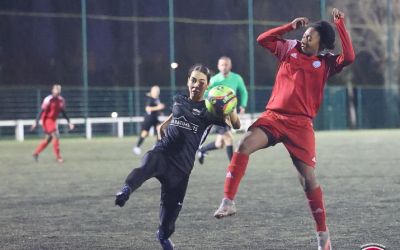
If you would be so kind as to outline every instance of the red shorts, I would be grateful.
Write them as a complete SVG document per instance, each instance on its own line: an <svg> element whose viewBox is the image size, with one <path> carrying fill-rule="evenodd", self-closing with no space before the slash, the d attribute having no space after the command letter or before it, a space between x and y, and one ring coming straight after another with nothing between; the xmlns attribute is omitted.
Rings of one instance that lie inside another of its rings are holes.
<svg viewBox="0 0 400 250"><path fill-rule="evenodd" d="M50 119L43 119L42 122L42 126L45 133L49 134L57 131L57 125L56 120Z"/></svg>
<svg viewBox="0 0 400 250"><path fill-rule="evenodd" d="M273 146L278 143L282 142L292 157L299 159L309 166L315 167L316 162L315 145L315 138L312 121L310 118L303 116L283 114L269 110L267 110L250 126L249 130L252 128L257 127L261 128L268 136L269 141L268 146Z"/></svg>

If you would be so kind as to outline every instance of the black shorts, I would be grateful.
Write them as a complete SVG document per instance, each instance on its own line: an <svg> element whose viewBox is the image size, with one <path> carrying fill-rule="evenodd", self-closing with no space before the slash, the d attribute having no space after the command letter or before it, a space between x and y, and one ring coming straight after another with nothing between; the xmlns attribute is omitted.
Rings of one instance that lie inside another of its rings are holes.
<svg viewBox="0 0 400 250"><path fill-rule="evenodd" d="M149 131L151 127L154 127L155 130L156 128L160 123L158 119L158 116L146 115L144 119L144 121L141 126L141 130Z"/></svg>
<svg viewBox="0 0 400 250"><path fill-rule="evenodd" d="M216 133L220 135L224 135L225 133L230 131L231 130L229 126L228 125L222 126L214 125L213 128L215 130L215 134Z"/></svg>

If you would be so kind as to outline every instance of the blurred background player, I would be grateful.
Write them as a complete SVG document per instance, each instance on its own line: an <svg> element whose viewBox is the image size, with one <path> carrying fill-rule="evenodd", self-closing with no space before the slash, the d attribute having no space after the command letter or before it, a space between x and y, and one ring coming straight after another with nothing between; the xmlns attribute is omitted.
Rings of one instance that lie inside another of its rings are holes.
<svg viewBox="0 0 400 250"><path fill-rule="evenodd" d="M146 112L142 126L139 138L136 145L133 149L133 153L137 155L141 155L141 146L144 141L144 139L148 136L150 128L153 127L155 132L160 124L159 117L161 109L162 110L165 108L164 104L160 102L159 96L160 94L160 89L158 85L152 86L150 91L147 95L146 106L145 108Z"/></svg>
<svg viewBox="0 0 400 250"><path fill-rule="evenodd" d="M248 98L248 93L242 77L238 74L231 71L232 67L232 63L230 58L226 56L222 56L218 61L218 67L219 73L212 77L210 81L210 85L208 89L209 90L216 86L222 85L226 86L230 88L240 97L239 108L239 113L242 114L244 113L247 106ZM231 160L233 153L233 136L231 130L229 126L213 126L217 134L215 141L209 143L201 147L198 152L198 159L201 164L203 164L206 153L211 150L220 149L226 146L226 150L229 161ZM208 91L204 94L207 95Z"/></svg>
<svg viewBox="0 0 400 250"><path fill-rule="evenodd" d="M35 129L40 118L45 137L44 139L38 146L33 154L34 159L37 161L40 153L46 148L48 144L52 141L53 145L53 150L56 157L57 162L62 163L63 160L60 154L59 141L59 135L57 125L57 118L61 112L67 121L70 130L74 129L74 125L70 121L65 111L65 101L61 95L61 85L55 84L52 88L52 94L47 96L43 101L41 106L41 110L38 114L36 118L35 123L32 125L31 130Z"/></svg>
<svg viewBox="0 0 400 250"><path fill-rule="evenodd" d="M340 71L355 60L355 56L351 41L344 24L344 14L336 8L331 12L342 44L342 54L334 55L329 51L334 50L335 32L330 23L322 21L311 24L304 33L301 41L283 39L281 35L308 25L308 18L300 17L287 24L264 32L257 38L257 42L276 56L279 60L278 69L272 94L265 111L251 126L240 142L238 149L235 153L229 166L225 181L224 197L220 206L214 214L215 218L222 218L236 213L236 207L233 201L237 192L241 178L243 177L248 163L249 155L258 150L273 146L277 143L282 142L288 151L297 170L300 182L304 190L316 226L318 246L318 250L332 250L328 228L326 224L326 217L322 190L314 172L316 163L315 146L315 137L313 127L313 119L317 113L323 98L323 91L327 79Z"/></svg>
<svg viewBox="0 0 400 250"><path fill-rule="evenodd" d="M154 148L146 153L143 158L140 167L135 169L129 174L121 191L116 194L115 204L122 207L129 198L130 194L138 188L147 180L153 177L157 178L161 184L160 222L157 237L161 245L164 250L169 250L174 248L170 238L175 230L175 223L180 212L188 184L190 174L193 168L196 152L198 148L207 135L212 124L225 125L230 124L235 128L240 128L240 122L235 109L224 122L224 117L217 117L208 112L205 105L204 97L204 93L208 87L211 73L209 69L202 65L194 65L189 71L187 82L187 86L189 91L189 96L181 95L175 96L171 115L161 125L158 135L160 139L156 144Z"/></svg>

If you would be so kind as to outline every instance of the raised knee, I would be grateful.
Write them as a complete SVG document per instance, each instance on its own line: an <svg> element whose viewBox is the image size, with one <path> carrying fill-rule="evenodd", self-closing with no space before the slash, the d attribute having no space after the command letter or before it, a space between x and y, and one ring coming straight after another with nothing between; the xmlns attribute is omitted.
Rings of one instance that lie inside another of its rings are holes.
<svg viewBox="0 0 400 250"><path fill-rule="evenodd" d="M219 149L223 147L224 143L223 145L223 140L218 138L217 139L215 142L215 147Z"/></svg>
<svg viewBox="0 0 400 250"><path fill-rule="evenodd" d="M314 173L314 171L309 171L311 172L307 172L304 176L306 184L307 183L308 183L316 182L316 177Z"/></svg>
<svg viewBox="0 0 400 250"><path fill-rule="evenodd" d="M53 137L54 136L50 135L47 137L47 143L50 143L52 141Z"/></svg>
<svg viewBox="0 0 400 250"><path fill-rule="evenodd" d="M316 179L316 177L314 173L312 172L301 175L299 175L300 185L301 183L302 187L304 190L305 191L313 190L315 188L319 185Z"/></svg>
<svg viewBox="0 0 400 250"><path fill-rule="evenodd" d="M244 141L245 142L241 142L239 143L237 151L240 153L245 154L250 154L250 152L251 154L250 149L246 142Z"/></svg>
<svg viewBox="0 0 400 250"><path fill-rule="evenodd" d="M227 136L224 140L226 145L228 146L232 145L233 140L232 139L231 137Z"/></svg>

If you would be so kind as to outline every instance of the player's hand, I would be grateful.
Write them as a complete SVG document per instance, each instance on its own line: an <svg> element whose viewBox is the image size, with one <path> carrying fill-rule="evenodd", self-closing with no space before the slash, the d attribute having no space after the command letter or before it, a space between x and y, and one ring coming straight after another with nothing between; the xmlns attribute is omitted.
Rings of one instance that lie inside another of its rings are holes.
<svg viewBox="0 0 400 250"><path fill-rule="evenodd" d="M245 112L245 108L244 107L240 107L239 110L239 114L244 114Z"/></svg>
<svg viewBox="0 0 400 250"><path fill-rule="evenodd" d="M345 17L344 13L336 8L333 8L332 13L332 14L334 21L336 21L340 19L343 19Z"/></svg>
<svg viewBox="0 0 400 250"><path fill-rule="evenodd" d="M225 122L231 129L233 127L230 116L229 115L225 117Z"/></svg>
<svg viewBox="0 0 400 250"><path fill-rule="evenodd" d="M306 17L299 17L295 19L291 22L291 24L293 28L294 29L298 29L298 28L307 26L309 23L309 19Z"/></svg>
<svg viewBox="0 0 400 250"><path fill-rule="evenodd" d="M236 108L231 114L226 116L225 119L225 123L232 128L236 129L240 129L241 125L240 120L237 113L237 112Z"/></svg>
<svg viewBox="0 0 400 250"><path fill-rule="evenodd" d="M163 110L165 107L166 106L162 103L161 102L158 106L160 110Z"/></svg>
<svg viewBox="0 0 400 250"><path fill-rule="evenodd" d="M151 113L152 111L151 107L150 106L146 106L145 110L147 113Z"/></svg>
<svg viewBox="0 0 400 250"><path fill-rule="evenodd" d="M70 130L73 130L75 127L75 125L71 123L68 124Z"/></svg>
<svg viewBox="0 0 400 250"><path fill-rule="evenodd" d="M31 126L30 131L32 131L37 127L37 123L36 122Z"/></svg>

